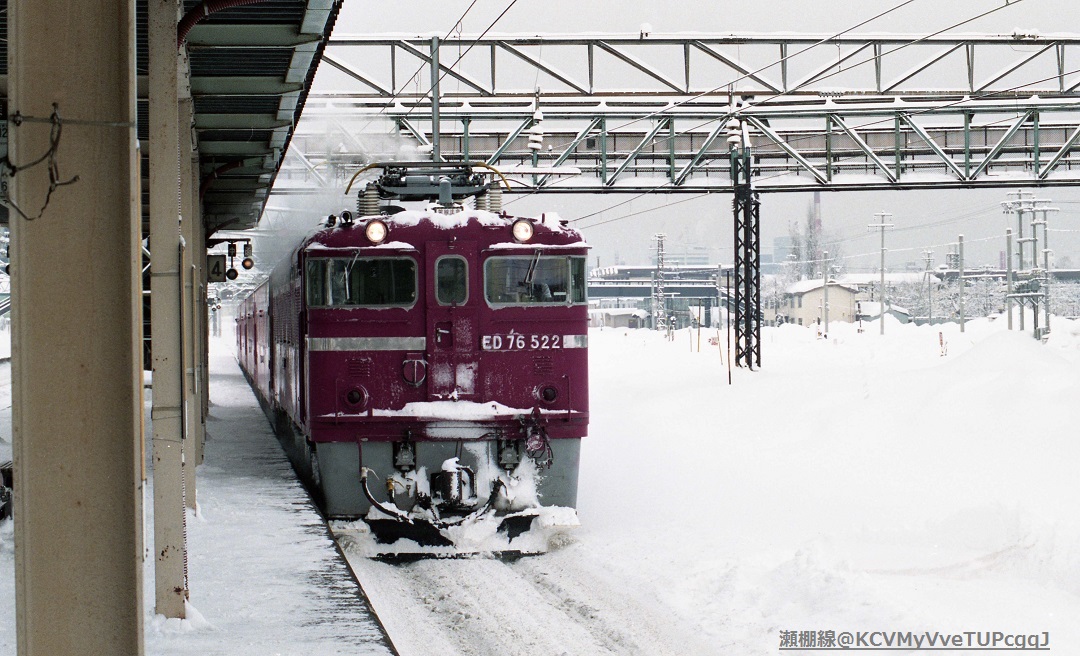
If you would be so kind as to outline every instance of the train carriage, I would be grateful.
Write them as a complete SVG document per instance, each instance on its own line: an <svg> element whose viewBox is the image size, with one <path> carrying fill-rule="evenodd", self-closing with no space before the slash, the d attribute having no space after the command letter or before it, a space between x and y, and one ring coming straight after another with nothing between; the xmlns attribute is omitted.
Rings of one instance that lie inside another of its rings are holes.
<svg viewBox="0 0 1080 656"><path fill-rule="evenodd" d="M285 438L293 463L318 488L324 510L330 518L364 518L386 541L402 536L439 544L452 543L451 529L482 518L499 517L512 535L551 508L571 509L576 506L579 450L588 425L586 246L579 233L554 217L516 218L500 213L466 209L446 199L433 209L396 211L353 220L347 211L304 241L240 307L238 319L238 359ZM429 174L432 186L449 178L468 191L472 172Z"/></svg>

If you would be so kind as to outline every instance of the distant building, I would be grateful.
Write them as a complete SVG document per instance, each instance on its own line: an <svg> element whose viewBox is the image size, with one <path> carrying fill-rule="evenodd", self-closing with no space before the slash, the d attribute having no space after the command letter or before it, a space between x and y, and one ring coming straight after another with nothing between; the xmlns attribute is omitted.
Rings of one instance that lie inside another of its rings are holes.
<svg viewBox="0 0 1080 656"><path fill-rule="evenodd" d="M856 318L865 321L870 321L878 319L881 314L881 304L873 301L860 301L857 305L857 314ZM912 319L910 311L900 306L889 304L885 307L887 313L902 323L909 323Z"/></svg>
<svg viewBox="0 0 1080 656"><path fill-rule="evenodd" d="M786 323L795 323L799 325L811 325L824 320L823 306L825 290L823 280L804 280L793 284L785 292L778 302L766 303L763 309L763 320L770 325L778 325ZM855 322L856 318L856 296L859 290L854 286L830 280L828 285L829 321Z"/></svg>
<svg viewBox="0 0 1080 656"><path fill-rule="evenodd" d="M589 326L594 327L627 328L633 329L646 327L648 314L645 310L633 308L603 308L601 309L590 309L589 314Z"/></svg>

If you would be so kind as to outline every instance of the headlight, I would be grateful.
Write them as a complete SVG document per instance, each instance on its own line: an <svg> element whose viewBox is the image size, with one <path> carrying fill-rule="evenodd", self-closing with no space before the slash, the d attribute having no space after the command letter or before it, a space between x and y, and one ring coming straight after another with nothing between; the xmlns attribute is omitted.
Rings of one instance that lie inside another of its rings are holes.
<svg viewBox="0 0 1080 656"><path fill-rule="evenodd" d="M365 233L368 239L374 244L378 244L384 241L388 232L386 224L378 220L370 220L365 229Z"/></svg>
<svg viewBox="0 0 1080 656"><path fill-rule="evenodd" d="M525 242L531 239L534 231L532 223L526 219L519 219L513 223L512 228L513 237L519 242Z"/></svg>

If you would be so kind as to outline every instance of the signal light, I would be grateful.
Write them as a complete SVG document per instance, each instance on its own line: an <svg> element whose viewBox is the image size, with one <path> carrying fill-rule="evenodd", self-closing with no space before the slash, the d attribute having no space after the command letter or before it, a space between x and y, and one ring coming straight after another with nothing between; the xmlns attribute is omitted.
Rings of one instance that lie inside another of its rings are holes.
<svg viewBox="0 0 1080 656"><path fill-rule="evenodd" d="M253 258L249 257L245 257L242 261L242 267L246 270L251 270L254 266L254 262Z"/></svg>
<svg viewBox="0 0 1080 656"><path fill-rule="evenodd" d="M235 268L229 268L226 272L226 278L230 280L234 280L238 278L239 274Z"/></svg>

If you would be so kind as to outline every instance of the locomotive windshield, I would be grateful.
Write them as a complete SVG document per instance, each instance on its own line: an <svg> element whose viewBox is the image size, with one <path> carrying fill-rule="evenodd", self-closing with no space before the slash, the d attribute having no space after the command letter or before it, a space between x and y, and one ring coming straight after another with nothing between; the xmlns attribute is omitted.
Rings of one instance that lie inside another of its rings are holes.
<svg viewBox="0 0 1080 656"><path fill-rule="evenodd" d="M409 306L415 302L417 291L416 263L410 258L357 258L309 258L306 263L306 285L307 303L308 307L362 307Z"/></svg>
<svg viewBox="0 0 1080 656"><path fill-rule="evenodd" d="M560 305L586 303L585 257L543 256L537 254L532 256L504 256L490 257L485 263L485 291L488 302L494 305Z"/></svg>

